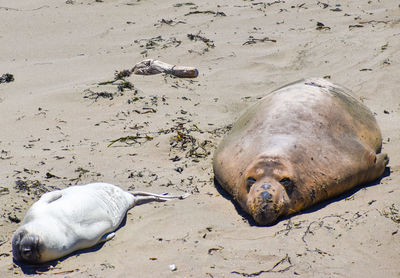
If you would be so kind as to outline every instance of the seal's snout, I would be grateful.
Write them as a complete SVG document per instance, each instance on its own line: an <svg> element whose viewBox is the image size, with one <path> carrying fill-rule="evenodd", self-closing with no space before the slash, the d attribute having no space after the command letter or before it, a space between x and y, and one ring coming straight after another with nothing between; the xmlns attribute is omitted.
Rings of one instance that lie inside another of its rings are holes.
<svg viewBox="0 0 400 278"><path fill-rule="evenodd" d="M39 262L40 258L39 245L39 236L32 234L30 234L26 231L20 231L13 235L12 245L13 255L16 260L22 262L35 263Z"/></svg>
<svg viewBox="0 0 400 278"><path fill-rule="evenodd" d="M262 192L261 195L262 198L264 202L265 202L271 199L272 197L273 196L269 193L265 191L266 192Z"/></svg>
<svg viewBox="0 0 400 278"><path fill-rule="evenodd" d="M283 206L283 194L281 186L280 186L272 181L268 182L256 181L252 185L247 196L247 203L246 205L249 213L259 225L272 225L281 214L282 213L281 209Z"/></svg>
<svg viewBox="0 0 400 278"><path fill-rule="evenodd" d="M272 203L271 198L270 198L266 201L265 201L259 205L257 209L255 210L254 211L252 215L254 219L258 224L263 225L271 225L275 223L280 214L275 203Z"/></svg>

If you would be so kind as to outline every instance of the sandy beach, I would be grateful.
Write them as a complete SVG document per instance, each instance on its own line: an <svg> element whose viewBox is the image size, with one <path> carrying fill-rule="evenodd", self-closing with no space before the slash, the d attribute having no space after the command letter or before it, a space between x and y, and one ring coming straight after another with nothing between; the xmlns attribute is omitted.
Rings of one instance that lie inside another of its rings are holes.
<svg viewBox="0 0 400 278"><path fill-rule="evenodd" d="M0 230L0 277L21 277L31 274L53 277L359 277L400 277L400 6L396 0L370 1L255 1L235 0L182 2L175 0L156 1L150 0L48 0L22 1L2 0L0 4L0 76L11 73L14 79L0 82ZM255 226L215 184L211 165L214 150L237 118L263 95L286 84L307 77L324 77L347 88L374 113L382 132L383 150L391 158L387 170L381 179L267 227ZM102 245L38 267L20 266L12 261L11 238L29 208L44 192L97 181L112 183L124 189L176 194L188 192L192 195L184 200L138 206L128 212L125 224L116 233L115 238ZM165 74L119 78L118 74L145 59L157 59L170 64L197 67L200 76L193 79L180 79Z"/></svg>

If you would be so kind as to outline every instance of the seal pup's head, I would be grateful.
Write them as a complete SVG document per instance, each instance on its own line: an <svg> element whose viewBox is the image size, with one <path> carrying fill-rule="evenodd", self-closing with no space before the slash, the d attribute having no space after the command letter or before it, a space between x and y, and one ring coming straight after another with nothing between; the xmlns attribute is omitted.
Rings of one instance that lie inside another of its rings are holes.
<svg viewBox="0 0 400 278"><path fill-rule="evenodd" d="M291 199L295 186L292 167L288 161L279 157L261 156L248 167L243 176L238 194L238 200L241 205L254 219L259 225L272 225L281 216L287 213Z"/></svg>
<svg viewBox="0 0 400 278"><path fill-rule="evenodd" d="M39 236L33 233L29 233L26 229L17 229L13 236L12 241L12 248L13 256L16 261L30 263L39 263L41 260L41 252L43 248L43 244L42 244Z"/></svg>

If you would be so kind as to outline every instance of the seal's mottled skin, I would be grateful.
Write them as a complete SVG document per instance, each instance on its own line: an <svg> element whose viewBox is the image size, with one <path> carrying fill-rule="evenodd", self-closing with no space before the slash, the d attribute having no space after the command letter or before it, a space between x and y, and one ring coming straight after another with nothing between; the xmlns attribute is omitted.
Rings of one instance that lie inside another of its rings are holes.
<svg viewBox="0 0 400 278"><path fill-rule="evenodd" d="M366 107L351 96L347 90L326 80L314 78L299 81L281 88L267 95L249 109L234 125L229 135L225 137L216 151L213 163L215 176L218 182L260 225L271 225L281 216L293 214L321 201L334 197L352 188L375 180L383 174L388 158L386 154L381 154L382 139L379 128L373 115Z"/></svg>

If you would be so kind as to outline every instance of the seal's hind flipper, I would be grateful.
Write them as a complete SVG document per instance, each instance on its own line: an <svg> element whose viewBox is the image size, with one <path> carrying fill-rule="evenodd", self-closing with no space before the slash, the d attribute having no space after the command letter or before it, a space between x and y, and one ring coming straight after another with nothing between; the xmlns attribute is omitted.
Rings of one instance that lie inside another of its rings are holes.
<svg viewBox="0 0 400 278"><path fill-rule="evenodd" d="M166 200L175 199L184 199L186 198L191 195L188 193L183 194L185 195L177 196L171 196L160 194L156 194L148 192L140 191L134 191L136 192L131 192L135 197L138 196L150 196L162 198Z"/></svg>
<svg viewBox="0 0 400 278"><path fill-rule="evenodd" d="M157 202L161 202L168 201L174 199L183 199L187 198L190 194L186 193L184 195L180 196L169 196L156 194L145 192L133 192L134 198L134 202L132 206L140 205L143 204L155 201Z"/></svg>
<svg viewBox="0 0 400 278"><path fill-rule="evenodd" d="M147 203L155 201L158 202L164 202L170 200L165 198L156 196L135 196L133 206L141 205Z"/></svg>

